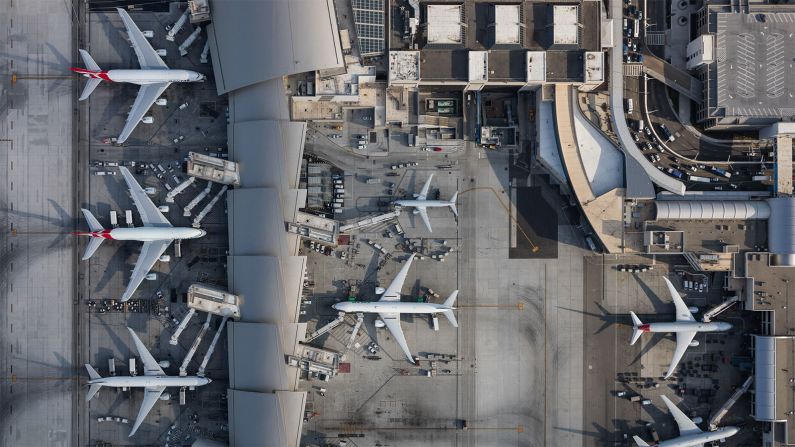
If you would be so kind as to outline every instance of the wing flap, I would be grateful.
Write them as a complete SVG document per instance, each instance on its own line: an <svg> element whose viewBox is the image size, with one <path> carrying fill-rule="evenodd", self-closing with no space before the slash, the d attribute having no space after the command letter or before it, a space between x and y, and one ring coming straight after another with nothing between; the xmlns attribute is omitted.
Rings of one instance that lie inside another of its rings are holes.
<svg viewBox="0 0 795 447"><path fill-rule="evenodd" d="M143 243L141 252L137 260L129 283L121 299L122 302L128 301L141 283L152 267L172 241L167 241L148 241Z"/></svg>
<svg viewBox="0 0 795 447"><path fill-rule="evenodd" d="M144 226L167 227L173 227L167 219L160 211L126 167L118 167L126 182L133 200Z"/></svg>
<svg viewBox="0 0 795 447"><path fill-rule="evenodd" d="M660 395L668 409L674 418L678 426L680 432L680 436L684 436L701 433L703 431L674 404L664 395Z"/></svg>
<svg viewBox="0 0 795 447"><path fill-rule="evenodd" d="M696 334L696 331L681 331L676 333L676 348L670 365L665 377L666 378L670 377L673 373Z"/></svg>
<svg viewBox="0 0 795 447"><path fill-rule="evenodd" d="M161 375L165 375L165 373L134 331L128 327L128 329L132 337L140 358L144 366L144 373L146 376Z"/></svg>
<svg viewBox="0 0 795 447"><path fill-rule="evenodd" d="M399 345L410 362L414 363L413 357L409 348L402 329L400 321L400 314L394 313L380 313L379 315L397 343Z"/></svg>
<svg viewBox="0 0 795 447"><path fill-rule="evenodd" d="M429 217L427 213L427 209L424 207L417 207L417 213L421 218L424 224L430 233L433 230L429 221Z"/></svg>
<svg viewBox="0 0 795 447"><path fill-rule="evenodd" d="M116 8L127 30L129 38L140 64L141 69L168 69L168 67L153 48L149 42L126 11L121 8Z"/></svg>
<svg viewBox="0 0 795 447"><path fill-rule="evenodd" d="M170 84L168 81L161 83L157 83L141 85L137 96L129 113L124 127L116 142L120 144L126 141L155 101L160 97L165 90Z"/></svg>
<svg viewBox="0 0 795 447"><path fill-rule="evenodd" d="M166 387L146 387L144 393L144 399L138 413L133 427L128 437L132 437L138 429L162 394Z"/></svg>
<svg viewBox="0 0 795 447"><path fill-rule="evenodd" d="M400 294L414 258L414 254L412 254L398 273L384 293L379 301L400 301Z"/></svg>
<svg viewBox="0 0 795 447"><path fill-rule="evenodd" d="M663 278L667 285L668 289L673 301L675 306L676 316L676 321L696 321L688 307L684 302L676 289L669 279L665 277Z"/></svg>
<svg viewBox="0 0 795 447"><path fill-rule="evenodd" d="M430 187L433 176L433 172L429 178L428 178L421 191L417 197L416 199L419 200L426 200Z"/></svg>

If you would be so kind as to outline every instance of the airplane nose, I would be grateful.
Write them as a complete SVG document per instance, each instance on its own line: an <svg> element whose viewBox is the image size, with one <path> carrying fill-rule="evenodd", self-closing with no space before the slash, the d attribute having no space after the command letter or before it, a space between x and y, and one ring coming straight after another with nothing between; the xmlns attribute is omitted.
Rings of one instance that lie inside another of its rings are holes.
<svg viewBox="0 0 795 447"><path fill-rule="evenodd" d="M208 233L205 230L200 230L199 237L203 237Z"/></svg>

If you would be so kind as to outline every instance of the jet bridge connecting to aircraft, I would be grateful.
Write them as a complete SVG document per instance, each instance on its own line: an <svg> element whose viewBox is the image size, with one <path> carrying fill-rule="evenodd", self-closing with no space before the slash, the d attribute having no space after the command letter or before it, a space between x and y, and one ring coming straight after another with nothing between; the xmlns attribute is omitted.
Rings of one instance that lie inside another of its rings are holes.
<svg viewBox="0 0 795 447"><path fill-rule="evenodd" d="M177 345L179 337L197 311L207 312L207 317L199 333L183 361L180 367L180 376L187 376L187 367L195 354L209 327L213 315L222 316L222 321L202 361L198 373L199 377L203 377L204 372L227 321L230 317L236 319L240 317L239 302L239 297L224 290L203 284L192 284L188 290L188 313L184 316L177 329L170 339L170 344Z"/></svg>

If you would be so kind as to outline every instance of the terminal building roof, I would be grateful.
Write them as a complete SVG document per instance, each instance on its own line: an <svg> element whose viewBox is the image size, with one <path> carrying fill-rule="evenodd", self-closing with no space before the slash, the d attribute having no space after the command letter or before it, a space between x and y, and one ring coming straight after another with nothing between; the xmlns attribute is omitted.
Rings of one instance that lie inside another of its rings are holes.
<svg viewBox="0 0 795 447"><path fill-rule="evenodd" d="M223 0L213 0L211 4L212 22L208 27L208 37L218 93L224 93L260 82L292 74L315 70L341 67L344 65L333 0L257 0L242 2Z"/></svg>

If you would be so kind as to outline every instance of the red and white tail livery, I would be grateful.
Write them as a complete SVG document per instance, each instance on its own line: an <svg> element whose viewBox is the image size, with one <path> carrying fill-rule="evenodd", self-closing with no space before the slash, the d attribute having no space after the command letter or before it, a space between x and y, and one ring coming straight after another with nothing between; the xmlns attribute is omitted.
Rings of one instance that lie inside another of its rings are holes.
<svg viewBox="0 0 795 447"><path fill-rule="evenodd" d="M200 82L206 79L204 75L190 70L171 69L167 66L132 20L126 11L120 8L116 8L127 30L131 44L139 61L140 69L126 69L102 70L86 50L80 49L80 54L86 68L71 68L72 71L82 75L89 79L78 100L86 100L102 81L132 83L141 86L135 101L129 114L124 128L118 138L117 143L121 144L127 139L152 105L162 94L169 85L174 82Z"/></svg>
<svg viewBox="0 0 795 447"><path fill-rule="evenodd" d="M89 210L81 209L89 227L89 232L76 232L72 234L90 238L82 259L87 260L94 254L104 240L130 240L143 242L141 253L137 260L129 283L120 301L128 301L148 273L172 241L176 240L200 238L206 235L206 231L197 228L187 227L173 227L136 181L127 168L120 168L141 218L143 227L104 229Z"/></svg>

